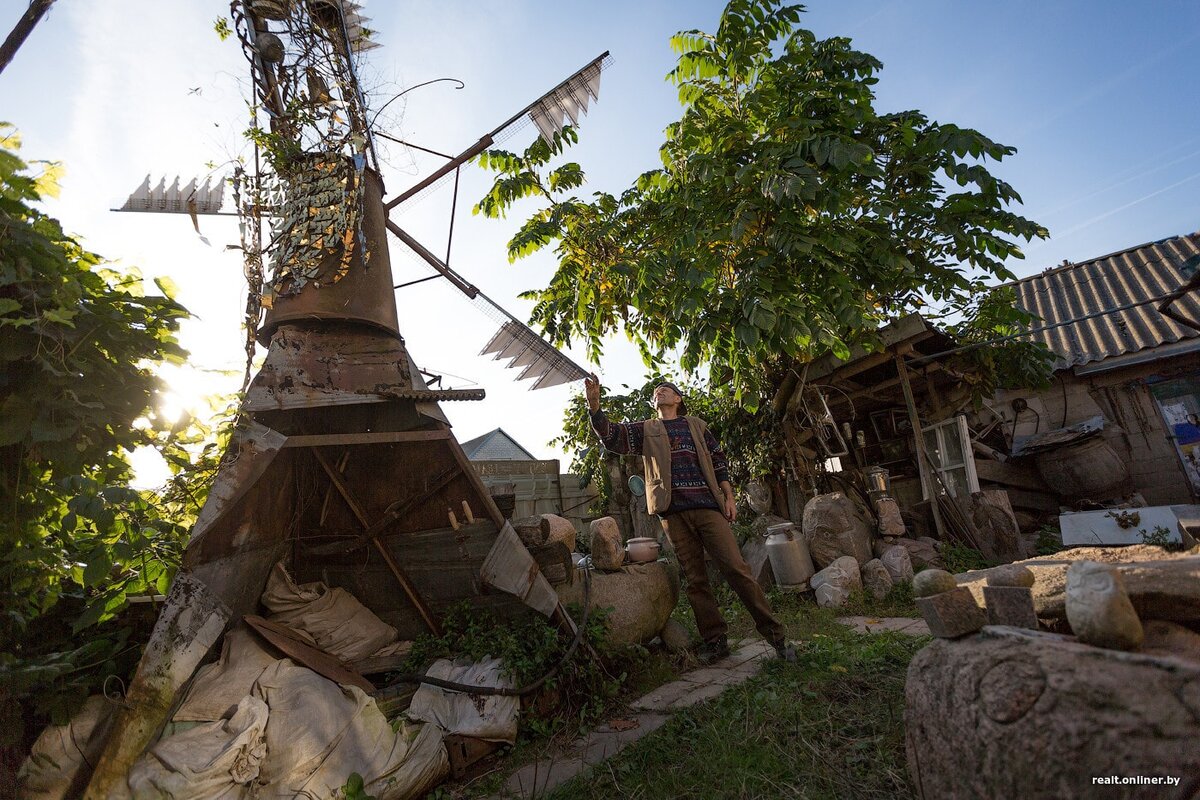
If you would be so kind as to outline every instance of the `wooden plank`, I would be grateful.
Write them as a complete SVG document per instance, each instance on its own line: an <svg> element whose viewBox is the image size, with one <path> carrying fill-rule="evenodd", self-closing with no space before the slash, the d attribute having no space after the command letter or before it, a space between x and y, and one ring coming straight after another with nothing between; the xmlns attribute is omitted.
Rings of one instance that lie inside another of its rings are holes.
<svg viewBox="0 0 1200 800"><path fill-rule="evenodd" d="M450 432L446 430L418 430L414 431L388 431L334 434L301 435L289 436L282 446L286 448L361 445L395 443L426 442L446 439L450 438Z"/></svg>
<svg viewBox="0 0 1200 800"><path fill-rule="evenodd" d="M375 691L375 686L346 664L331 654L312 646L301 640L295 632L283 625L255 615L245 615L242 619L260 635L287 656L327 678L340 684L356 686L369 694Z"/></svg>
<svg viewBox="0 0 1200 800"><path fill-rule="evenodd" d="M431 631L437 636L441 636L441 629L411 582L396 562L388 548L373 535L370 540L395 577L402 589ZM313 449L312 452L365 531L370 531L372 525L346 485L341 475L323 455L320 450Z"/></svg>
<svg viewBox="0 0 1200 800"><path fill-rule="evenodd" d="M940 504L937 500L937 495L930 477L930 471L926 462L930 458L925 450L925 444L906 365L903 356L897 353L894 358L903 392L912 430L920 477L923 487L927 487L927 492L933 500L931 507L938 538L944 541L947 539L947 530L941 514Z"/></svg>
<svg viewBox="0 0 1200 800"><path fill-rule="evenodd" d="M1047 486L1034 469L1026 466L1020 466L1005 462L1000 462L984 458L975 458L975 464L977 473L980 480L998 483L1008 487L1016 487L1042 493L1047 493Z"/></svg>

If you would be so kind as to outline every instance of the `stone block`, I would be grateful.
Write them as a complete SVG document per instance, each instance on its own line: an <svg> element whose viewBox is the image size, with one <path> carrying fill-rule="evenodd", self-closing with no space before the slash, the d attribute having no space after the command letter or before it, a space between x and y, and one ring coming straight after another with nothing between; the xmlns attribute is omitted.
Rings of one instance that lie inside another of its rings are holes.
<svg viewBox="0 0 1200 800"><path fill-rule="evenodd" d="M1021 586L989 586L983 587L988 625L1005 625L1034 630L1038 630L1038 623L1034 608L1031 588Z"/></svg>
<svg viewBox="0 0 1200 800"><path fill-rule="evenodd" d="M625 553L622 543L620 530L615 519L611 517L605 517L590 522L590 547L592 559L592 565L599 570L613 570L620 569L625 559Z"/></svg>
<svg viewBox="0 0 1200 800"><path fill-rule="evenodd" d="M1091 647L1048 633L988 626L975 636L953 641L937 639L915 654L906 673L904 726L909 773L920 797L933 798L1090 800L1099 797L1126 798L1192 797L1188 781L1200 772L1200 663ZM1185 786L1097 786L1093 778L1111 776L1166 775L1182 777Z"/></svg>
<svg viewBox="0 0 1200 800"><path fill-rule="evenodd" d="M940 638L958 638L978 631L987 623L983 610L979 607L970 591L960 586L953 590L928 597L916 598L916 603L926 621L933 636Z"/></svg>

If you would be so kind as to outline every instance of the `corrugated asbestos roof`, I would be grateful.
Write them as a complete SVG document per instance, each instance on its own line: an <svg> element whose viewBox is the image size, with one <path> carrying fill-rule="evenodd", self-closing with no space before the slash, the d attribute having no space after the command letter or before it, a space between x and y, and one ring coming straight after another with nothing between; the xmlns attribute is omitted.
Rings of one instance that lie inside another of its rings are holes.
<svg viewBox="0 0 1200 800"><path fill-rule="evenodd" d="M1149 243L1080 263L1054 268L1014 283L1020 307L1044 320L1037 327L1075 319L1140 301L1155 299L1179 287L1186 279L1184 268L1186 262L1189 274L1196 269L1195 262L1200 256L1200 232ZM1063 366L1077 366L1120 355L1200 336L1199 332L1176 323L1157 312L1155 302L1032 334L1035 341L1041 341L1064 360ZM1200 320L1200 297L1194 292L1177 301L1174 307L1190 318Z"/></svg>

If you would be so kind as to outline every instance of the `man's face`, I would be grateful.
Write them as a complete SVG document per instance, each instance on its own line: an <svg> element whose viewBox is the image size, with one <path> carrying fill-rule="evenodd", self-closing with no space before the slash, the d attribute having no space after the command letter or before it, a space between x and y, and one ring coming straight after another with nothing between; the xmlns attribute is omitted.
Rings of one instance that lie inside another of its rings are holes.
<svg viewBox="0 0 1200 800"><path fill-rule="evenodd" d="M682 401L682 397L668 386L659 386L654 391L652 397L652 403L657 408L663 407L678 406Z"/></svg>

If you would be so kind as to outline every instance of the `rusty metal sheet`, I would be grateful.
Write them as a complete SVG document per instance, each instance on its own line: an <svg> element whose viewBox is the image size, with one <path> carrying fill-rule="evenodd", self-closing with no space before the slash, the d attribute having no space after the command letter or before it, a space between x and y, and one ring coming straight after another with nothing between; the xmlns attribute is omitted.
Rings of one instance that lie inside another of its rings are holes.
<svg viewBox="0 0 1200 800"><path fill-rule="evenodd" d="M399 330L386 232L386 215L382 203L382 183L378 174L368 168L365 172L361 232L366 241L367 257L365 261L360 247L354 253L347 273L338 281L321 285L316 282L308 283L297 294L277 297L267 315L258 335L260 343L267 344L280 326L290 323L315 321L336 323L346 321L372 327L399 339ZM334 261L341 256L329 255Z"/></svg>
<svg viewBox="0 0 1200 800"><path fill-rule="evenodd" d="M375 690L375 686L365 678L336 657L301 640L295 632L285 626L255 615L244 615L243 620L265 639L285 654L302 665L339 684L356 686L369 694Z"/></svg>
<svg viewBox="0 0 1200 800"><path fill-rule="evenodd" d="M263 366L250 385L243 408L249 412L385 401L391 399L389 393L402 392L413 388L409 375L409 358L403 343L399 338L358 326L343 324L327 324L317 328L295 325L281 326L272 340Z"/></svg>
<svg viewBox="0 0 1200 800"><path fill-rule="evenodd" d="M192 548L221 518L262 476L286 441L286 436L251 419L238 427L232 436L220 469L203 507L198 515L189 540L188 549Z"/></svg>

